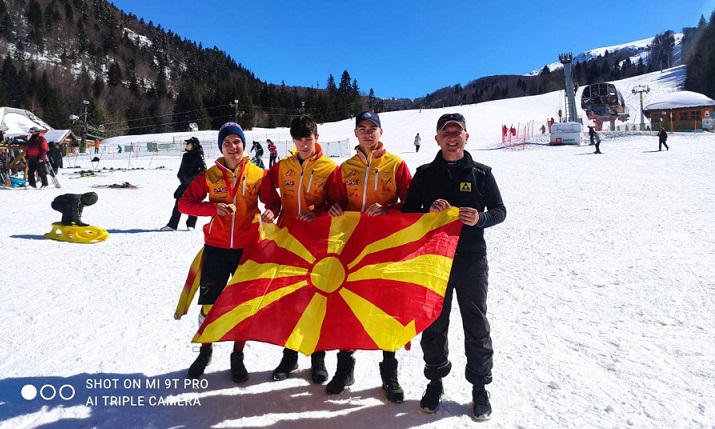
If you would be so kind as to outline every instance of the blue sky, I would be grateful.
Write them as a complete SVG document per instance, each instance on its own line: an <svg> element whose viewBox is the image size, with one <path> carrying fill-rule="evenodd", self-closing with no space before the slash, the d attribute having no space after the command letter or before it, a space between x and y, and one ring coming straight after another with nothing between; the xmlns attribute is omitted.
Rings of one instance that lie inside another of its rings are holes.
<svg viewBox="0 0 715 429"><path fill-rule="evenodd" d="M378 97L420 97L445 86L465 84L479 77L504 74L523 74L558 60L558 53L569 52L576 54L589 49L620 44L650 37L668 30L679 32L685 27L696 25L702 13L707 20L715 7L715 0L638 0L589 2L590 8L577 7L569 11L566 2L525 0L499 1L392 1L359 3L321 0L292 1L280 0L243 1L135 0L110 0L119 8L210 48L215 45L251 71L260 79L271 83L325 88L329 73L338 81L346 69L366 94L372 88Z"/></svg>

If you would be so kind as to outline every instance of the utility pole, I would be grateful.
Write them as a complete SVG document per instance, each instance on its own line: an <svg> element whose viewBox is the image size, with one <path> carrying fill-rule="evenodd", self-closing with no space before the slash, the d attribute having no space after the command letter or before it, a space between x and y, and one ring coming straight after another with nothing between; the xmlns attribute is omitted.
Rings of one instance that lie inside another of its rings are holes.
<svg viewBox="0 0 715 429"><path fill-rule="evenodd" d="M85 153L86 151L86 139L88 127L87 120L87 113L88 115L87 109L90 102L87 100L83 100L82 102L84 106L82 134L82 136L80 148L80 153Z"/></svg>
<svg viewBox="0 0 715 429"><path fill-rule="evenodd" d="M238 108L239 106L238 99L235 99L233 103L230 103L230 107L234 107L235 111L234 116L234 122L238 123L238 117L239 113Z"/></svg>
<svg viewBox="0 0 715 429"><path fill-rule="evenodd" d="M643 107L643 93L649 93L650 89L647 85L637 85L632 89L632 93L634 94L638 93L640 96L640 106L641 120L640 129L641 131L645 130L644 118Z"/></svg>

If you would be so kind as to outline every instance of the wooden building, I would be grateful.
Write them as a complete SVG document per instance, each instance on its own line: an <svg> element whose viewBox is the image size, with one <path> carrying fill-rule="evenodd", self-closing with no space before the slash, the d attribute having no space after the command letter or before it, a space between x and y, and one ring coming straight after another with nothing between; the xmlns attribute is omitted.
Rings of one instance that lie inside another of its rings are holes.
<svg viewBox="0 0 715 429"><path fill-rule="evenodd" d="M715 100L699 93L688 91L678 91L663 96L643 107L643 112L651 121L652 129L658 129L661 125L668 131L672 132L674 131L713 130L713 111L715 108Z"/></svg>

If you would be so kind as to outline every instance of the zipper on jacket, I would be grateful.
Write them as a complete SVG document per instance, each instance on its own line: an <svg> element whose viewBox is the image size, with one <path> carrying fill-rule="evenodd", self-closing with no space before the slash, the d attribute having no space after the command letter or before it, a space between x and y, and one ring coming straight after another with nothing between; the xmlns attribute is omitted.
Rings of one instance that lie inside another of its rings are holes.
<svg viewBox="0 0 715 429"><path fill-rule="evenodd" d="M311 188L312 183L314 176L315 170L312 170L311 173L307 187L307 188L306 192L309 193Z"/></svg>
<svg viewBox="0 0 715 429"><path fill-rule="evenodd" d="M374 187L374 191L377 191L378 189L378 180L379 176L378 173L378 169L376 169L375 172L375 176L374 180L375 182Z"/></svg>
<svg viewBox="0 0 715 429"><path fill-rule="evenodd" d="M304 172L304 167L306 167L302 165L301 168L301 172L299 180L298 195L295 197L297 197L298 205L298 215L303 212L302 211L302 187ZM306 162L305 160L304 163Z"/></svg>
<svg viewBox="0 0 715 429"><path fill-rule="evenodd" d="M242 196L245 196L246 194L246 176L244 175L242 179ZM235 200L234 203L235 205Z"/></svg>
<svg viewBox="0 0 715 429"><path fill-rule="evenodd" d="M369 173L371 162L371 156L370 159L367 159L366 173L365 173L363 189L362 196L362 205L361 212L365 212L366 201L369 178Z"/></svg>
<svg viewBox="0 0 715 429"><path fill-rule="evenodd" d="M235 224L235 222L236 212L234 211L231 216L231 224L230 235L231 233L230 242L230 248L233 249L234 247ZM234 176L232 187L235 189L235 188L238 184L238 178ZM237 201L236 199L236 195L235 193L232 201L235 206Z"/></svg>

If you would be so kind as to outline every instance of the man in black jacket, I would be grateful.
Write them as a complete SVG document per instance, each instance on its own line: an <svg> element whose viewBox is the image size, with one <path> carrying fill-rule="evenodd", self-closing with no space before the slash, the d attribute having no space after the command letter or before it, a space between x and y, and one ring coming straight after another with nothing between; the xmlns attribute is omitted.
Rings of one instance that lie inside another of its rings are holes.
<svg viewBox="0 0 715 429"><path fill-rule="evenodd" d="M452 297L455 289L465 332L466 378L473 386L474 418L480 420L488 419L491 412L489 395L484 386L492 381L493 350L487 313L488 270L484 229L503 222L506 216L506 210L490 167L476 162L464 148L469 137L464 116L458 113L441 115L437 123L437 134L435 138L441 149L433 161L418 168L412 181L402 212L441 212L453 206L459 207L459 218L463 223L444 300L442 312L436 321L422 333L421 342L425 363L424 374L430 381L420 403L422 410L429 413L437 411L443 391L442 380L451 371L451 363L448 359L448 331Z"/></svg>
<svg viewBox="0 0 715 429"><path fill-rule="evenodd" d="M666 142L667 140L668 135L663 126L660 126L660 128L658 134L657 133L659 140L659 151L662 151L663 144L666 148L666 150L670 150Z"/></svg>
<svg viewBox="0 0 715 429"><path fill-rule="evenodd" d="M192 137L185 141L186 145L186 153L183 155L179 171L176 176L180 179L180 184L174 193L175 202L170 220L167 225L161 228L162 231L176 231L181 215L178 209L178 200L181 198L191 182L199 173L206 170L206 167L203 155L203 149L198 138ZM189 216L186 223L188 230L193 230L197 222L197 216Z"/></svg>

